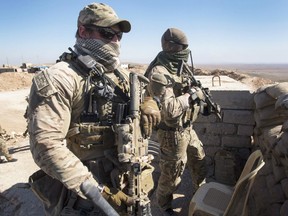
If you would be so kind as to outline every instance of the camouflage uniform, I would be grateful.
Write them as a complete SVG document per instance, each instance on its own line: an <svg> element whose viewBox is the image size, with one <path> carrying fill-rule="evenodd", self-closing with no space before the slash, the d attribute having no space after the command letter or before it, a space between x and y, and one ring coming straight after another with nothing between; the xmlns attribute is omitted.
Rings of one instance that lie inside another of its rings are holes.
<svg viewBox="0 0 288 216"><path fill-rule="evenodd" d="M145 74L149 78L150 82L148 90L151 95L160 102L161 110L161 121L158 127L157 134L161 152L160 164L161 174L158 182L157 193L157 199L159 206L165 209L172 209L173 194L181 182L181 175L183 174L186 163L192 175L193 189L196 190L205 179L206 173L206 166L204 149L202 144L192 127L192 123L197 117L199 111L199 107L196 103L193 107L189 101L190 94L183 94L183 88L181 78L176 75L179 60L183 60L187 61L189 53L188 44L183 47L177 42L186 42L186 37L180 30L174 29L168 29L162 37L162 47L163 49L149 66ZM164 36L168 33L171 41L175 32L180 36L184 35L179 41L174 41L172 47L166 44Z"/></svg>
<svg viewBox="0 0 288 216"><path fill-rule="evenodd" d="M30 99L28 112L29 120L28 127L30 138L30 146L33 157L38 166L46 173L62 182L67 188L84 197L80 190L81 183L88 179L95 184L98 185L92 174L85 165L92 166L98 162L94 161L90 164L91 159L105 159L105 152L113 154L113 150L117 150L114 145L114 137L111 127L92 125L81 121L81 115L86 108L87 91L89 92L92 86L88 84L88 78L83 77L72 65L66 62L59 62L44 72L40 72L34 77L30 95ZM99 111L108 113L110 104L103 100L99 100ZM99 163L108 165L106 169L111 168L104 173L106 174L112 171L111 162L107 161ZM115 74L112 72L106 74L112 77L116 80ZM104 123L104 118L105 114L102 114ZM87 162L84 166L83 162Z"/></svg>
<svg viewBox="0 0 288 216"><path fill-rule="evenodd" d="M10 154L7 147L4 139L0 138L0 156L4 156L8 162L13 160L13 158ZM2 162L1 158L0 161L1 162Z"/></svg>
<svg viewBox="0 0 288 216"><path fill-rule="evenodd" d="M44 172L38 171L30 177L32 188L37 195L44 203L46 214L53 215L72 215L85 215L85 213L94 211L92 215L102 215L97 209L91 210L95 207L85 196L80 189L81 183L88 181L96 186L100 183L113 187L110 175L115 169L115 165L108 158L114 157L117 153L112 126L115 122L115 115L118 103L123 103L123 98L118 95L113 95L113 101L106 98L95 95L96 83L100 80L87 72L83 67L76 62L71 60L72 55L65 53L60 61L45 71L40 72L34 76L29 98L29 104L27 112L31 151L35 162ZM119 23L121 32L130 32L130 25L128 21L119 19L111 7L103 4L94 3L81 10L78 19L78 30L84 24L98 21L98 25L108 27ZM104 67L105 74L125 95L129 95L128 76L128 71L121 69L119 64L115 63L114 67ZM75 46L75 52L87 55L80 46Z"/></svg>
<svg viewBox="0 0 288 216"><path fill-rule="evenodd" d="M4 129L1 128L1 125L0 128L0 156L4 156L8 162L11 162L15 160L9 152L7 147L6 144L5 140L1 138L1 136L5 134L6 133ZM1 158L0 161L1 162L2 162Z"/></svg>

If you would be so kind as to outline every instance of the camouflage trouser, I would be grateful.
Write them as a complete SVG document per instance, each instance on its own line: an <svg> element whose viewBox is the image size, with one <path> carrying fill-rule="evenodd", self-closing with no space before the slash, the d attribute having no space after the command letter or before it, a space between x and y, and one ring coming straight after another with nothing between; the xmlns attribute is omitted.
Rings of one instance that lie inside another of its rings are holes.
<svg viewBox="0 0 288 216"><path fill-rule="evenodd" d="M205 157L205 153L204 151L202 142L199 139L197 135L194 130L190 130L190 132L192 139L189 143L188 147L187 148L187 158L188 156L187 166L190 171L192 179L193 188L194 192L204 183L205 183L206 173L207 175L207 169Z"/></svg>
<svg viewBox="0 0 288 216"><path fill-rule="evenodd" d="M9 153L8 149L6 145L5 140L4 141L1 137L0 140L0 156L4 156L7 160L8 161L12 160L13 158Z"/></svg>
<svg viewBox="0 0 288 216"><path fill-rule="evenodd" d="M161 173L159 178L157 190L156 194L158 203L161 208L165 209L172 208L173 193L175 192L179 185L181 181L181 176L184 171L186 163L187 163L189 169L192 173L192 181L197 190L199 184L205 180L206 172L206 168L205 155L202 144L198 137L192 128L188 127L182 131L167 131L159 129L157 133L160 144L161 156L160 160L160 164ZM187 154L188 156L188 164L187 161Z"/></svg>

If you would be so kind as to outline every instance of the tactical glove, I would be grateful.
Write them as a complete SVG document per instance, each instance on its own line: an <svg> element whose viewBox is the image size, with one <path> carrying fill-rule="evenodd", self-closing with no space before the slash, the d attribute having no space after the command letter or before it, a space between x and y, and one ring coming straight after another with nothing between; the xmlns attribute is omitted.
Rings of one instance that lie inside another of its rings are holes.
<svg viewBox="0 0 288 216"><path fill-rule="evenodd" d="M130 197L120 190L119 190L115 188L108 188L107 186L103 186L102 196L112 205L117 212L125 212L127 208L127 206L129 206L133 205L134 202L132 197Z"/></svg>
<svg viewBox="0 0 288 216"><path fill-rule="evenodd" d="M90 200L92 201L94 205L101 209L105 214L105 215L114 216L119 216L119 215L115 210L104 198L101 194L100 191L100 185L97 186L88 180L86 180L80 185L80 189L83 194Z"/></svg>
<svg viewBox="0 0 288 216"><path fill-rule="evenodd" d="M145 138L150 137L152 134L153 127L154 127L160 123L161 118L160 111L157 104L153 99L152 97L145 97L143 102L140 107L141 113L141 119L142 127L144 135Z"/></svg>
<svg viewBox="0 0 288 216"><path fill-rule="evenodd" d="M197 87L193 87L189 88L188 92L186 92L190 94L190 98L189 99L191 104L194 105L196 103L198 103L199 104L202 99L202 102L205 98L203 93L201 89Z"/></svg>

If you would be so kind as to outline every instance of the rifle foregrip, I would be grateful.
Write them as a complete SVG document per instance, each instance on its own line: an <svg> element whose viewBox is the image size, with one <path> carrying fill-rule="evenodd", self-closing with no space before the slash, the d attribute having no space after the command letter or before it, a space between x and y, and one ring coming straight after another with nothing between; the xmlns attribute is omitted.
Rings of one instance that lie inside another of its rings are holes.
<svg viewBox="0 0 288 216"><path fill-rule="evenodd" d="M99 208L108 216L119 216L119 215L115 210L104 198L101 194L98 188L87 180L88 181L83 182L80 187L81 192Z"/></svg>

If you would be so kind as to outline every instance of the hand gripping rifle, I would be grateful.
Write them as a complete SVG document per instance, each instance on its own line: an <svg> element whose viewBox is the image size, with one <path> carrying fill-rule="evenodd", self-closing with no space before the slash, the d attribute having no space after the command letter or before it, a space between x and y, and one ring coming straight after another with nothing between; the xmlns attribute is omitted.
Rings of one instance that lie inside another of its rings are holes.
<svg viewBox="0 0 288 216"><path fill-rule="evenodd" d="M153 155L148 154L148 140L143 138L140 125L140 105L143 101L144 86L148 84L149 80L145 77L139 74L134 73L130 73L129 81L130 83L130 104L129 113L125 120L125 124L116 124L114 128L116 135L116 140L118 147L118 159L120 163L124 164L124 168L127 174L128 183L127 188L128 195L134 198L134 204L127 209L128 215L151 216L150 202L148 194L153 188L154 185L152 177L152 173L154 169L150 163L153 159Z"/></svg>
<svg viewBox="0 0 288 216"><path fill-rule="evenodd" d="M122 187L123 190L127 189L127 193L134 198L134 205L127 207L128 215L151 216L150 202L148 194L153 188L154 186L152 175L154 169L151 165L151 161L153 160L153 155L148 155L148 140L143 138L140 125L140 105L143 101L144 89L149 82L147 78L139 74L134 73L130 73L130 102L129 113L124 120L124 122L121 121L123 115L124 109L120 104L118 116L116 113L117 123L113 125L116 136L116 140L118 148L118 161L120 162L121 170L127 174L127 184ZM89 75L93 77L100 78L99 93L109 97L113 97L113 94L120 95L125 101L129 100L123 93L121 89L116 85L113 86L113 90L107 87L106 82L112 83L110 79L97 66L97 62L88 55L83 56L76 53L70 48L69 49L72 53L72 57L80 68L84 71L83 75L85 76ZM94 204L99 207L108 215L118 215L112 207L104 200L95 186L86 183L81 186L82 192L95 203Z"/></svg>
<svg viewBox="0 0 288 216"><path fill-rule="evenodd" d="M182 60L179 64L178 68L177 75L182 77L182 82L183 84L187 84L188 88L197 87L201 90L204 96L204 99L199 102L200 108L200 112L204 115L210 115L211 113L215 113L220 120L222 119L221 114L221 110L220 105L212 101L212 97L209 88L204 88L199 80L196 80L194 74L190 69L187 63ZM193 71L193 62L192 64L192 69Z"/></svg>

